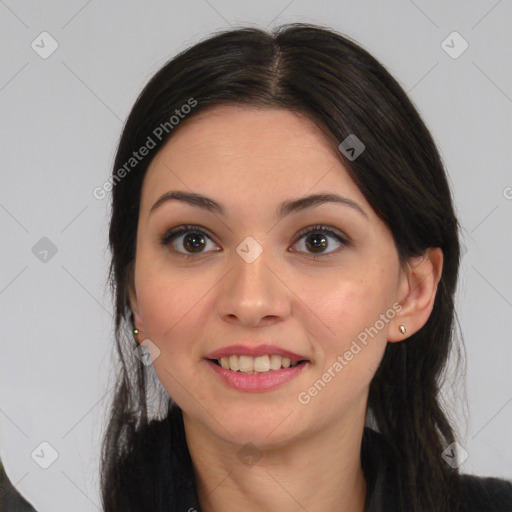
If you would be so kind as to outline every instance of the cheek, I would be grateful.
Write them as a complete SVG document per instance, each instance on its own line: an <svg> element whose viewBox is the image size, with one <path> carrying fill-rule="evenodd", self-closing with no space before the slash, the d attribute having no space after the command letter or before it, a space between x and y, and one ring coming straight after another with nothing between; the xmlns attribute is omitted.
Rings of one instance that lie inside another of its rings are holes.
<svg viewBox="0 0 512 512"><path fill-rule="evenodd" d="M303 311L304 326L313 340L317 351L314 372L311 379L297 397L301 404L313 403L315 410L336 411L348 410L356 403L362 406L369 385L382 359L387 343L386 335L389 323L381 320L381 315L390 309L388 304L392 297L383 285L384 281L375 280L373 274L356 277L353 273L351 278L339 276L338 280L330 279L328 285L319 290L311 291L305 302L312 305L310 312ZM328 422L329 413L324 420Z"/></svg>
<svg viewBox="0 0 512 512"><path fill-rule="evenodd" d="M311 286L312 278L306 276L301 278L300 295L307 307L296 305L303 308L298 314L304 327L316 346L317 371L333 384L328 386L333 393L336 388L346 398L354 396L369 384L382 358L387 342L387 335L390 320L395 317L395 311L392 307L393 299L393 270L375 261L371 265L363 263L345 267L315 280L315 286ZM330 392L326 392L319 402L330 399Z"/></svg>
<svg viewBox="0 0 512 512"><path fill-rule="evenodd" d="M199 369L195 361L199 359L197 342L203 335L203 327L206 322L203 303L207 287L204 279L200 280L191 278L186 279L173 275L153 271L139 274L140 279L137 291L138 300L146 335L158 348L160 352L153 364L156 375L169 396L181 407L190 408L190 393L194 386L193 382L199 382L201 376L197 373Z"/></svg>
<svg viewBox="0 0 512 512"><path fill-rule="evenodd" d="M389 277L384 277L386 273L385 268L375 266L371 272L366 265L364 271L359 272L354 268L347 268L327 274L322 278L305 276L297 280L297 294L308 308L304 308L303 314L307 314L311 324L321 325L323 334L328 335L329 339L336 339L342 347L344 341L355 336L366 328L372 326L391 305L393 297L392 288Z"/></svg>
<svg viewBox="0 0 512 512"><path fill-rule="evenodd" d="M155 263L151 265L144 265L144 258L139 258L139 266L136 270L136 286L138 303L146 334L162 351L171 356L170 361L178 360L186 355L190 357L190 351L193 347L192 343L201 327L202 319L198 317L203 311L200 305L205 294L210 287L205 281L203 273L203 279L194 276L193 272L177 269L172 271L167 267Z"/></svg>

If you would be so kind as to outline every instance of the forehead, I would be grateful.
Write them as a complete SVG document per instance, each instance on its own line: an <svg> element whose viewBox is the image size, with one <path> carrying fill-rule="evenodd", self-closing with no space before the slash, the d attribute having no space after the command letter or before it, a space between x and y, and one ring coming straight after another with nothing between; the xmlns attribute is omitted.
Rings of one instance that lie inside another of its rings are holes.
<svg viewBox="0 0 512 512"><path fill-rule="evenodd" d="M149 167L144 182L141 207L148 210L159 195L170 189L186 190L216 197L227 204L237 198L242 198L247 202L282 201L291 197L300 197L310 192L326 191L342 193L361 203L366 204L363 196L345 168L333 144L313 121L299 113L283 109L259 109L242 106L223 105L210 108L185 121L160 150Z"/></svg>
<svg viewBox="0 0 512 512"><path fill-rule="evenodd" d="M239 158L264 158L279 156L290 150L324 153L333 153L332 147L328 142L326 137L315 123L303 114L285 109L266 109L234 105L219 105L205 110L183 121L183 125L169 140L162 150L166 152L193 153L198 150L209 151L212 156L236 151Z"/></svg>
<svg viewBox="0 0 512 512"><path fill-rule="evenodd" d="M299 143L308 143L316 145L320 142L325 142L325 137L318 126L304 114L292 110L276 108L263 108L246 105L220 105L207 108L198 114L193 115L185 124L189 130L177 131L169 143L175 146L188 145L191 137L198 135L208 140L217 141L227 134L236 136L232 143L241 143L243 138L254 136L262 137L262 142L267 141L266 132L279 130L283 137L289 138ZM216 128L222 131L211 131ZM192 134L190 129L195 130Z"/></svg>

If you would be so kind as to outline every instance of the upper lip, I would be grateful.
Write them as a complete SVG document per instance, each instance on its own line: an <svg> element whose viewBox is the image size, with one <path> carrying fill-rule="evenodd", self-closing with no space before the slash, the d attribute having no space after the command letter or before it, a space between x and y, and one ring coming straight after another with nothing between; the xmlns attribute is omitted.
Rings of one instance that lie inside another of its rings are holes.
<svg viewBox="0 0 512 512"><path fill-rule="evenodd" d="M228 357L232 355L245 355L255 357L267 355L277 355L288 358L293 362L304 360L308 360L307 358L290 351L271 344L261 344L257 346L252 346L237 344L221 348L205 355L205 358L210 359L219 359L223 357Z"/></svg>

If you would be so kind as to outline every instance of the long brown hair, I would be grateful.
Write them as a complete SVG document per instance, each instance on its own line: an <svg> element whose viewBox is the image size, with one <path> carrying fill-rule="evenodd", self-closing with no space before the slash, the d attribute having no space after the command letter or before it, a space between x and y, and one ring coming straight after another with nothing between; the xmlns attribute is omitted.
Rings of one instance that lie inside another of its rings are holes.
<svg viewBox="0 0 512 512"><path fill-rule="evenodd" d="M423 254L428 247L440 247L444 255L444 263L433 310L426 324L404 342L388 343L383 359L371 383L368 406L376 428L384 435L391 447L400 471L402 500L408 512L450 511L450 495L456 498L456 472L441 457L444 448L455 440L452 427L439 402L440 382L455 334L454 294L458 275L460 252L457 221L444 167L432 137L414 106L398 83L378 61L356 43L328 28L305 24L292 24L279 27L271 33L255 28L234 29L214 34L171 59L151 79L139 96L126 122L118 147L113 172L112 210L109 237L112 258L109 276L115 298L115 340L120 363L116 387L102 449L101 485L104 508L107 512L118 512L126 480L120 481L119 465L125 454L136 450L136 435L144 436L150 420L148 413L148 376L146 366L133 355L138 343L131 336L132 320L127 291L132 278L141 189L145 173L153 157L174 132L170 127L157 139L154 129L169 121L174 111L194 98L197 103L186 116L191 117L210 105L236 104L287 109L307 114L336 145L352 133L365 143L366 149L357 159L350 161L339 152L339 157L373 209L391 230L401 261ZM150 136L155 143L152 153L119 179L119 171L137 149L145 145ZM163 477L155 489L166 486ZM172 449L187 450L186 445Z"/></svg>

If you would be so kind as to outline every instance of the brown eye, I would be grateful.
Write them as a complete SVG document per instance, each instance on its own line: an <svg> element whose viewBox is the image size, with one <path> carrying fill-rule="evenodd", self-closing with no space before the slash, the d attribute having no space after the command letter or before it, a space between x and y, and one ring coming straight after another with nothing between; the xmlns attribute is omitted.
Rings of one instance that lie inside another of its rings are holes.
<svg viewBox="0 0 512 512"><path fill-rule="evenodd" d="M192 252L200 252L206 246L205 237L202 233L191 233L184 235L182 243L184 248Z"/></svg>
<svg viewBox="0 0 512 512"><path fill-rule="evenodd" d="M190 226L180 226L167 231L161 239L160 242L162 246L172 245L172 251L187 256L187 255L202 254L209 251L203 250L208 246L208 241L213 242L210 236L201 228L197 226Z"/></svg>
<svg viewBox="0 0 512 512"><path fill-rule="evenodd" d="M307 228L299 234L299 239L297 243L304 247L299 251L321 256L327 256L333 254L341 246L347 246L350 244L339 234L326 226L320 225L312 228ZM326 253L326 250L333 248L335 249ZM333 238L335 242L331 242Z"/></svg>

